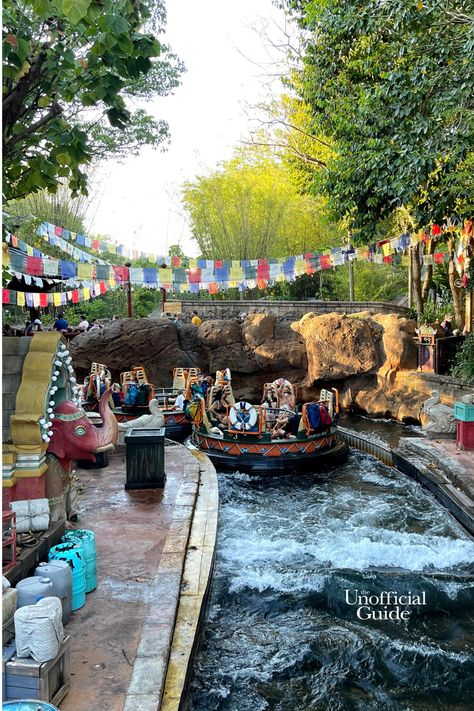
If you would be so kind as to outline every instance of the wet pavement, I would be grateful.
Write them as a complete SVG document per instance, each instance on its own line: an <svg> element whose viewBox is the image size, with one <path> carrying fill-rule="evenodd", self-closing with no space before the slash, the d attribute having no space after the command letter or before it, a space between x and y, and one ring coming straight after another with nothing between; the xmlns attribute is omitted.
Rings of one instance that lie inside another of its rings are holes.
<svg viewBox="0 0 474 711"><path fill-rule="evenodd" d="M75 612L66 629L71 638L71 689L60 705L61 711L122 711L137 658L141 659L141 670L146 669L146 660L161 677L154 684L154 691L164 678L178 604L182 571L199 482L199 463L186 448L172 444L165 449L165 469L167 478L164 490L125 490L125 448L119 448L111 458L109 466L98 470L77 469L77 477L85 489L79 500L82 517L80 523L70 527L94 530L96 536L98 575L98 588L87 596L86 606ZM133 693L141 693L139 667L136 663Z"/></svg>

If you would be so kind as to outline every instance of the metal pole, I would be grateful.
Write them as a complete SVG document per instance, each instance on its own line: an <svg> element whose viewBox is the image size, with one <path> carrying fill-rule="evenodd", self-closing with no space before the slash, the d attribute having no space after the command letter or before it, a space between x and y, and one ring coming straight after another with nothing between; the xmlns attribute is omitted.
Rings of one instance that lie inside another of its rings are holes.
<svg viewBox="0 0 474 711"><path fill-rule="evenodd" d="M412 267L412 259L413 259L411 246L409 248L409 252L408 275L408 307L412 309L413 303L413 290Z"/></svg>
<svg viewBox="0 0 474 711"><path fill-rule="evenodd" d="M131 290L130 271L131 263L126 261L125 265L127 268L127 280L126 284L127 298L127 302L128 318L132 318L132 305Z"/></svg>
<svg viewBox="0 0 474 711"><path fill-rule="evenodd" d="M349 273L349 301L352 302L354 301L354 280L353 263L350 257L351 243L351 234L349 231L348 238L348 251Z"/></svg>

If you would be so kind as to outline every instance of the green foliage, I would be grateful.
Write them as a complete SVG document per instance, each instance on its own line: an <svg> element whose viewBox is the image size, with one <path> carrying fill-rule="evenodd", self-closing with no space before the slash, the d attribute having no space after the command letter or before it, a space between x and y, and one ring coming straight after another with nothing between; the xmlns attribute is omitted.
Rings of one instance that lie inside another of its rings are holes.
<svg viewBox="0 0 474 711"><path fill-rule="evenodd" d="M452 308L451 311L444 303L435 303L431 301L427 301L422 315L418 317L419 324L432 325L436 321L442 322L446 313L450 312L452 315ZM456 324L453 322L451 327L456 328Z"/></svg>
<svg viewBox="0 0 474 711"><path fill-rule="evenodd" d="M312 134L329 136L336 151L327 162L327 169L314 174L313 189L327 196L330 204L338 216L347 216L367 234L398 206L410 206L417 225L441 221L448 215L469 216L472 210L472 148L474 140L474 113L472 104L474 27L474 1L468 0L461 4L413 0L387 0L383 2L351 0L284 0L280 3L290 8L304 32L305 46L302 71L294 85L311 108Z"/></svg>
<svg viewBox="0 0 474 711"><path fill-rule="evenodd" d="M455 362L451 374L454 377L459 378L463 385L470 386L474 386L474 334L470 334L466 339L464 343L456 355Z"/></svg>
<svg viewBox="0 0 474 711"><path fill-rule="evenodd" d="M61 179L67 181L73 195L86 192L87 178L81 168L93 159L113 154L123 155L137 151L142 144L160 145L167 136L167 124L156 121L141 109L132 109L131 100L166 94L178 84L183 66L156 35L164 30L165 12L162 0L143 0L138 3L127 0L28 0L20 3L8 0L3 4L3 126L4 190L7 199L18 198L43 189L55 192Z"/></svg>
<svg viewBox="0 0 474 711"><path fill-rule="evenodd" d="M336 226L327 222L321 202L301 193L288 167L268 149L251 147L244 150L236 151L235 157L207 175L199 176L192 182L186 183L183 188L183 201L191 219L192 231L204 258L250 259L282 256L312 251L341 239L342 235Z"/></svg>

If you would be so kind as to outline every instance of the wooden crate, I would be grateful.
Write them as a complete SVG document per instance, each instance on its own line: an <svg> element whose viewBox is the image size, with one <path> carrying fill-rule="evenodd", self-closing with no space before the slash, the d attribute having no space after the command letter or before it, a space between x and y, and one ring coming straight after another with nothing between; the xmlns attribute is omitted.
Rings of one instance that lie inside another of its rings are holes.
<svg viewBox="0 0 474 711"><path fill-rule="evenodd" d="M15 656L5 663L5 700L36 699L46 701L56 705L62 700L69 690L70 682L70 637L66 636L56 657L48 662L39 663L31 658L19 658Z"/></svg>

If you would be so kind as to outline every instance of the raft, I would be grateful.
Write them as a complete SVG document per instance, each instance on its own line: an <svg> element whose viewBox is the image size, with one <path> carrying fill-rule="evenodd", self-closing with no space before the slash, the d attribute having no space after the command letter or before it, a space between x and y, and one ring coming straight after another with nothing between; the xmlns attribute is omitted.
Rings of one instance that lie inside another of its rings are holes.
<svg viewBox="0 0 474 711"><path fill-rule="evenodd" d="M222 437L204 431L194 425L189 443L206 454L211 460L217 471L236 471L253 475L280 475L284 474L295 475L302 473L324 471L345 461L348 454L348 446L337 435L337 427L332 427L326 432L293 439L272 439L268 433L257 435L233 436L224 431Z"/></svg>
<svg viewBox="0 0 474 711"><path fill-rule="evenodd" d="M281 378L264 386L261 405L253 405L243 400L236 402L232 391L230 375L224 381L219 370L216 376L216 389L211 390L207 402L202 399L195 402L193 427L189 445L205 453L211 460L218 471L237 471L253 475L292 474L322 471L339 464L347 458L348 446L338 438L336 422L338 416L339 402L337 390L322 390L318 402L304 403L299 414L296 407L296 386Z"/></svg>

